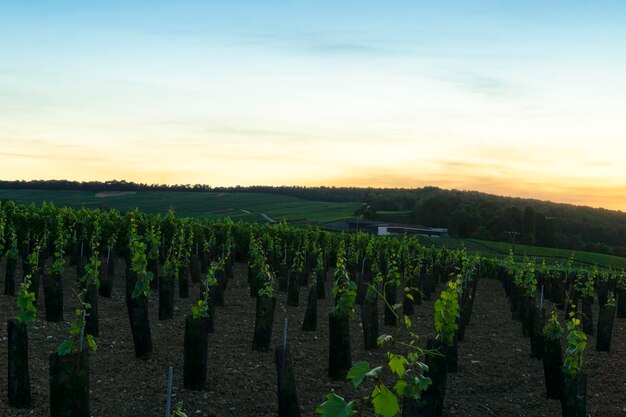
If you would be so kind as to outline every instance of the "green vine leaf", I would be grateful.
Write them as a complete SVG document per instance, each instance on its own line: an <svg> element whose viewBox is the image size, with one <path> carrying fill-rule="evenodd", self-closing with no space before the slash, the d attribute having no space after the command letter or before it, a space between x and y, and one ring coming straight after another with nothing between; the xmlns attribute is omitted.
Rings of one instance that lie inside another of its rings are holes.
<svg viewBox="0 0 626 417"><path fill-rule="evenodd" d="M377 367L371 370L369 363L364 361L354 363L349 372L347 377L353 384L357 388L362 382L365 378L378 378L382 371L382 367Z"/></svg>
<svg viewBox="0 0 626 417"><path fill-rule="evenodd" d="M372 403L374 406L375 415L383 417L394 417L401 411L397 397L383 384L378 384L372 393Z"/></svg>
<svg viewBox="0 0 626 417"><path fill-rule="evenodd" d="M366 374L371 371L369 363L364 361L360 361L353 364L347 375L347 379L351 381L357 389L365 377Z"/></svg>
<svg viewBox="0 0 626 417"><path fill-rule="evenodd" d="M59 356L63 356L67 355L72 352L73 344L73 340L69 339L65 339L59 346L58 345L57 352Z"/></svg>
<svg viewBox="0 0 626 417"><path fill-rule="evenodd" d="M188 417L183 408L183 402L179 402L176 407L175 410L172 411L172 417Z"/></svg>
<svg viewBox="0 0 626 417"><path fill-rule="evenodd" d="M202 299L198 301L196 305L191 307L191 309L192 317L196 319L205 318L209 318L209 311L208 304L209 303Z"/></svg>
<svg viewBox="0 0 626 417"><path fill-rule="evenodd" d="M392 343L394 340L393 336L389 335L382 335L377 338L377 346L382 346L388 343Z"/></svg>
<svg viewBox="0 0 626 417"><path fill-rule="evenodd" d="M560 339L563 333L563 328L559 322L558 317L555 311L553 311L551 317L551 318L545 326L543 330L544 336L550 340L555 340Z"/></svg>
<svg viewBox="0 0 626 417"><path fill-rule="evenodd" d="M408 362L403 356L394 354L388 351L388 356L389 360L388 365L392 372L393 372L400 378L404 377L406 371L405 366Z"/></svg>
<svg viewBox="0 0 626 417"><path fill-rule="evenodd" d="M27 323L35 320L37 311L34 304L35 298L35 294L29 290L30 286L30 282L23 285L18 293L17 300L18 309L17 320L22 323Z"/></svg>
<svg viewBox="0 0 626 417"><path fill-rule="evenodd" d="M394 386L393 388L396 393L400 396L404 396L405 391L408 385L406 381L402 380L398 380Z"/></svg>
<svg viewBox="0 0 626 417"><path fill-rule="evenodd" d="M36 314L32 312L19 312L17 315L17 320L22 323L27 323L32 321L36 319Z"/></svg>
<svg viewBox="0 0 626 417"><path fill-rule="evenodd" d="M94 339L93 335L89 334L86 337L89 349L90 348L93 352L97 351L97 345Z"/></svg>
<svg viewBox="0 0 626 417"><path fill-rule="evenodd" d="M322 416L320 417L348 417L354 414L355 408L355 402L353 401L346 403L345 399L339 396L334 393L329 393L326 397L327 400L316 408L316 412Z"/></svg>

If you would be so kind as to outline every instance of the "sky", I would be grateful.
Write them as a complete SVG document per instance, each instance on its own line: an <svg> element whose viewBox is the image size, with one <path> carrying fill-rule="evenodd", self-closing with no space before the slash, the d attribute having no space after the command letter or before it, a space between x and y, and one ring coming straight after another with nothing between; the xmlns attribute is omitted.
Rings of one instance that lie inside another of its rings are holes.
<svg viewBox="0 0 626 417"><path fill-rule="evenodd" d="M430 185L626 210L626 1L368 1L184 0L86 1L0 0L0 179L128 180L148 183L230 185L334 185L414 188Z"/></svg>

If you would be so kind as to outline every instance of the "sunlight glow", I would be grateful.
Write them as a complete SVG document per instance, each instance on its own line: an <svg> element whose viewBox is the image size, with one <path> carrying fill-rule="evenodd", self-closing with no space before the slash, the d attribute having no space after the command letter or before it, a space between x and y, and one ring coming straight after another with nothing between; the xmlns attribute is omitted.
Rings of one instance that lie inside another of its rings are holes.
<svg viewBox="0 0 626 417"><path fill-rule="evenodd" d="M441 186L626 210L626 102L626 57L621 49L626 30L616 17L626 11L624 4L590 4L509 2L473 9L470 3L458 2L454 12L432 2L404 2L384 7L377 2L298 2L288 5L276 0L235 6L225 2L135 2L94 5L89 2L61 1L45 6L30 2L5 2L0 9L0 93L0 179L130 180L151 183L205 183L211 185L329 185L399 187Z"/></svg>

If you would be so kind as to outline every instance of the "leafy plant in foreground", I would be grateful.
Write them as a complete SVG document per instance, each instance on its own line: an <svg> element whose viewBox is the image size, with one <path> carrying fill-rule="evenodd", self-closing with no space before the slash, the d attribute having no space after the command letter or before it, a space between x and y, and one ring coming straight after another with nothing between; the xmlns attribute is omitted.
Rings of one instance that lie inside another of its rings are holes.
<svg viewBox="0 0 626 417"><path fill-rule="evenodd" d="M216 277L217 272L224 267L223 259L221 258L217 261L213 261L210 266L203 282L203 289L201 297L196 304L191 307L191 311L193 318L197 319L202 318L209 318L210 315L209 310L210 289L218 284Z"/></svg>
<svg viewBox="0 0 626 417"><path fill-rule="evenodd" d="M345 251L345 247L342 240L338 249L337 256L337 262L334 274L335 280L332 289L332 293L335 297L336 303L330 314L337 316L346 316L351 317L354 313L354 305L356 300L357 286L355 282L350 280L349 274L346 268Z"/></svg>
<svg viewBox="0 0 626 417"><path fill-rule="evenodd" d="M557 316L556 311L552 311L551 315L551 319L545 324L543 331L545 337L550 340L555 340L560 339L563 334L563 328L560 323Z"/></svg>
<svg viewBox="0 0 626 417"><path fill-rule="evenodd" d="M75 310L75 316L73 321L71 322L69 331L70 337L62 342L57 348L57 353L62 356L72 353L80 352L84 350L84 339L86 338L88 346L91 350L96 351L97 349L97 345L93 336L94 335L88 334L85 336L84 331L86 323L86 317L91 305L84 302L82 298L84 294L75 293L76 297L78 298L83 308Z"/></svg>
<svg viewBox="0 0 626 417"><path fill-rule="evenodd" d="M152 292L150 286L150 282L154 277L153 273L147 270L147 245L140 238L137 233L136 223L134 218L131 218L131 223L129 235L129 240L131 252L131 267L133 272L136 273L136 281L135 286L131 295L133 299L137 299L141 297L149 298Z"/></svg>
<svg viewBox="0 0 626 417"><path fill-rule="evenodd" d="M64 227L63 217L60 214L57 218L56 226L57 230L55 239L53 243L53 248L54 252L53 261L50 268L50 273L59 276L63 273L65 263L64 257L65 253L65 248L68 242L67 232Z"/></svg>
<svg viewBox="0 0 626 417"><path fill-rule="evenodd" d="M37 273L37 269L39 264L39 253L42 247L43 240L37 244L33 252L28 255L27 260L29 267L29 273L25 275L21 284L17 297L17 305L18 309L17 320L22 323L28 323L35 320L37 310L34 303L36 296L34 292L30 290L33 275Z"/></svg>
<svg viewBox="0 0 626 417"><path fill-rule="evenodd" d="M268 263L266 261L261 264L258 276L263 285L259 290L258 293L259 296L271 298L274 297L274 276L270 270Z"/></svg>
<svg viewBox="0 0 626 417"><path fill-rule="evenodd" d="M608 294L607 299L606 306L616 307L617 303L615 296L613 291L609 291Z"/></svg>
<svg viewBox="0 0 626 417"><path fill-rule="evenodd" d="M179 402L176 406L176 407L172 412L171 416L174 417L187 417L187 415L184 411L183 406L183 402Z"/></svg>
<svg viewBox="0 0 626 417"><path fill-rule="evenodd" d="M395 341L391 335L381 335L378 340L378 345L397 344L409 349L409 353L405 355L388 351L387 356L388 360L385 366L371 368L368 362L364 361L354 363L348 374L348 379L357 388L363 388L364 383L369 382L368 394L360 398L358 402L354 400L348 402L342 397L334 393L327 394L326 401L316 408L316 412L323 417L344 417L351 416L359 410L363 412L371 406L376 416L385 417L392 417L398 415L401 410L401 398L418 400L431 383L431 379L424 374L428 371L427 365L420 361L421 356L426 352L417 345L419 338L411 333L411 339L409 343ZM392 373L395 379L395 383L391 389L380 379L385 370Z"/></svg>
<svg viewBox="0 0 626 417"><path fill-rule="evenodd" d="M597 267L592 270L591 274L578 274L576 281L574 283L574 287L579 294L584 297L593 297L595 294L595 283L600 275L599 271Z"/></svg>
<svg viewBox="0 0 626 417"><path fill-rule="evenodd" d="M515 268L514 282L516 286L522 290L524 296L534 296L537 289L537 280L535 274L535 266L534 262L527 258L525 258L521 266Z"/></svg>
<svg viewBox="0 0 626 417"><path fill-rule="evenodd" d="M10 242L6 254L7 258L17 260L19 253L17 242L18 243L17 235L14 227L11 224L8 229L8 234Z"/></svg>
<svg viewBox="0 0 626 417"><path fill-rule="evenodd" d="M381 335L377 341L378 346L392 345L409 351L405 355L391 350L387 350L387 361L385 365L372 368L367 361L354 362L348 373L347 378L356 388L365 389L367 394L358 400L347 401L342 397L334 393L327 394L326 401L317 407L316 412L323 417L348 417L361 410L363 414L367 408L372 408L376 416L385 417L392 417L398 415L401 409L401 399L410 399L417 400L433 381L425 375L429 368L420 359L426 352L418 346L419 336L409 331L410 337L410 342L399 341L391 335ZM343 278L344 268L342 247L340 243L336 273L337 281ZM386 371L393 375L395 382L391 389L384 383L380 376ZM388 306L389 303L383 295L379 293L374 285L370 285L368 289L368 297L380 296ZM403 322L408 331L412 327L412 323L405 314ZM377 278L373 282L382 281L382 276L375 266ZM398 307L391 311L397 316ZM366 382L368 387L364 388ZM398 279L394 274L394 279Z"/></svg>
<svg viewBox="0 0 626 417"><path fill-rule="evenodd" d="M94 228L91 239L91 255L88 263L84 269L84 275L81 276L79 282L79 291L73 290L74 294L81 304L81 308L75 310L73 322L71 322L69 331L70 337L62 342L57 348L57 353L62 356L72 353L82 352L84 349L84 341L86 338L88 347L93 351L97 351L97 345L92 334L85 334L85 329L87 317L92 307L90 303L86 302L85 298L92 287L99 285L99 270L101 263L99 257L99 249L100 227L96 219L93 224Z"/></svg>
<svg viewBox="0 0 626 417"><path fill-rule="evenodd" d="M442 291L441 295L438 300L434 303L434 324L437 334L436 339L449 346L453 345L455 333L458 329L457 318L459 314L459 302L458 293L459 281L448 281L446 290Z"/></svg>
<svg viewBox="0 0 626 417"><path fill-rule="evenodd" d="M570 312L570 319L567 324L568 335L567 338L567 347L565 353L563 364L563 370L565 374L571 377L574 377L580 374L583 364L583 353L587 344L587 336L580 329L580 319L574 317L574 312Z"/></svg>

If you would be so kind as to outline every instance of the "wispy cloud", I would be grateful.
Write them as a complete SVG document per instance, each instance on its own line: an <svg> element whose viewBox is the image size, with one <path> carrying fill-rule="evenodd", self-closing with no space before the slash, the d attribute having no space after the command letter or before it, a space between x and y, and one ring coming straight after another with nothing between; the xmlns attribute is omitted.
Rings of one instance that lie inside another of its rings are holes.
<svg viewBox="0 0 626 417"><path fill-rule="evenodd" d="M1 150L0 155L7 157L25 158L44 159L55 159L55 157L49 155L33 154L24 153L12 152L6 152L2 151Z"/></svg>
<svg viewBox="0 0 626 417"><path fill-rule="evenodd" d="M451 84L456 88L462 91L492 99L506 99L519 97L528 94L529 90L503 77L488 74L465 70L444 70L439 71L435 74L430 74L431 78Z"/></svg>
<svg viewBox="0 0 626 417"><path fill-rule="evenodd" d="M386 45L361 42L339 41L335 42L329 41L330 42L313 43L308 46L310 51L326 55L336 55L359 56L363 57L368 56L397 56L402 54L402 49Z"/></svg>
<svg viewBox="0 0 626 417"><path fill-rule="evenodd" d="M504 98L520 95L523 91L511 83L501 78L469 72L457 74L456 81L457 85L471 92L484 95L489 97Z"/></svg>
<svg viewBox="0 0 626 417"><path fill-rule="evenodd" d="M310 31L288 32L277 32L239 33L236 38L229 40L235 44L279 50L286 50L294 53L333 57L341 56L352 57L402 56L411 53L408 44L399 40L391 38L351 35L326 31Z"/></svg>

